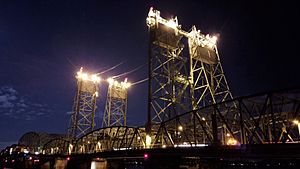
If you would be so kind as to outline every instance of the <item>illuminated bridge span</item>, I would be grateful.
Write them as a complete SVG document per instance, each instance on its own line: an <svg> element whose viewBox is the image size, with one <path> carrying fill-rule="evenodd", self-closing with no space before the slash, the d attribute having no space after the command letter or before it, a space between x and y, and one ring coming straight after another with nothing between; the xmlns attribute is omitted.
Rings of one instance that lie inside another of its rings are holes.
<svg viewBox="0 0 300 169"><path fill-rule="evenodd" d="M25 136L22 141L25 146L10 147L2 152L0 156L5 156L4 161L11 164L14 162L5 155L12 155L14 151L26 153L22 158L30 161L32 166L35 161L45 168L66 168L102 168L128 168L133 165L140 165L146 168L156 168L161 165L165 168L217 168L221 166L225 168L235 164L246 165L261 165L260 167L283 165L292 166L299 165L300 155L297 150L300 146L300 88L266 93L233 99L222 66L216 43L217 37L203 34L193 26L190 32L183 31L176 17L168 20L161 17L159 11L151 8L146 19L150 34L149 43L148 71L148 108L146 125L142 127L132 127L126 126L127 102L127 90L131 84L125 79L122 83L112 78L108 78L108 93L101 129L95 129L96 124L94 120L97 100L101 78L96 74L89 74L80 69L76 76L77 82L77 89L67 135L52 135L53 140L42 134L31 133L35 137ZM39 156L29 156L27 152L35 153ZM38 138L38 142L30 138ZM274 165L269 162L275 161Z"/></svg>
<svg viewBox="0 0 300 169"><path fill-rule="evenodd" d="M300 123L296 120L300 118L300 89L290 89L292 90L279 91L239 98L223 102L208 106L179 115L160 124L157 128L156 132L152 131L151 136L147 134L145 128L118 126L103 128L95 130L83 136L72 142L66 139L55 139L50 141L44 145L43 154L70 154L93 153L109 151L142 149L157 148L189 148L208 146L244 145L261 144L271 144L298 143L300 140L299 129Z"/></svg>
<svg viewBox="0 0 300 169"><path fill-rule="evenodd" d="M300 164L300 134L300 125L299 121L300 117L300 88L273 92L238 98L231 100L211 105L182 114L163 122L157 126L152 126L158 130L147 133L145 128L120 126L115 126L97 129L75 140L59 135L50 140L33 133L34 137L39 138L41 144L39 145L29 136L23 137L23 143L33 147L19 145L14 147L9 147L1 152L2 162L7 167L17 167L16 161L22 162L22 166L30 166L26 168L60 168L84 169L89 168L94 169L99 168L155 168L159 166L166 168L233 168L243 168L247 166L251 168L264 168L269 167L276 168L299 168ZM27 154L29 150L37 151L36 156L33 152ZM33 149L38 146L42 149ZM26 147L27 153L23 151Z"/></svg>

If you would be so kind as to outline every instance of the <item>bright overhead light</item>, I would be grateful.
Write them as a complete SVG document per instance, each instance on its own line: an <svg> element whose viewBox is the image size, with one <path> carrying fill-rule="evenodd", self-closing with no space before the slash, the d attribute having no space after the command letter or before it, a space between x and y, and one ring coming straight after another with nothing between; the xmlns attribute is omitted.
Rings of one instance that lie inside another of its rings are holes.
<svg viewBox="0 0 300 169"><path fill-rule="evenodd" d="M178 130L181 131L183 131L183 127L180 125L179 127L178 125Z"/></svg>
<svg viewBox="0 0 300 169"><path fill-rule="evenodd" d="M146 148L150 148L151 144L151 140L152 142L151 137L150 135L146 135Z"/></svg>
<svg viewBox="0 0 300 169"><path fill-rule="evenodd" d="M299 121L300 120L293 120L293 123L297 125L300 124Z"/></svg>
<svg viewBox="0 0 300 169"><path fill-rule="evenodd" d="M113 85L114 83L114 79L112 78L108 78L107 81L109 84L109 85Z"/></svg>
<svg viewBox="0 0 300 169"><path fill-rule="evenodd" d="M124 78L126 79L122 82L118 82L118 81L113 79L113 77L112 79L111 77L107 79L107 81L109 84L109 86L113 87L117 87L125 89L129 88L131 85L131 83L129 82L127 82L127 78Z"/></svg>
<svg viewBox="0 0 300 169"><path fill-rule="evenodd" d="M229 138L227 142L227 145L237 145L238 142L236 142L238 141L233 138Z"/></svg>
<svg viewBox="0 0 300 169"><path fill-rule="evenodd" d="M178 25L178 22L177 17L173 18L172 18L168 20L165 19L160 16L160 11L152 9L154 8L152 6L149 11L148 16L146 20L148 26L150 27L154 26L158 23L165 25L168 27L172 28L173 29L178 30L176 29L181 26Z"/></svg>
<svg viewBox="0 0 300 169"><path fill-rule="evenodd" d="M169 19L166 23L166 27L167 26L171 28L176 29L178 26L177 17L173 19Z"/></svg>
<svg viewBox="0 0 300 169"><path fill-rule="evenodd" d="M192 42L199 46L206 47L213 49L215 46L217 42L217 36L210 36L209 34L205 35L201 34L199 29L198 31L195 26L193 26L191 32L188 33L188 37L192 40Z"/></svg>
<svg viewBox="0 0 300 169"><path fill-rule="evenodd" d="M77 72L77 74L76 78L84 81L90 81L94 83L99 83L101 79L100 78L100 77L96 75L98 74L89 74L85 72L83 72L83 68L81 66L80 71Z"/></svg>

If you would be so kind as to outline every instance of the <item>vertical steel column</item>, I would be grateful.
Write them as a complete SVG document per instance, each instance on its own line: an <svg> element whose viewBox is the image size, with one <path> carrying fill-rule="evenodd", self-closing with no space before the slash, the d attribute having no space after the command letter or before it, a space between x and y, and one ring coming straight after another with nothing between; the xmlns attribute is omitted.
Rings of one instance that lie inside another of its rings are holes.
<svg viewBox="0 0 300 169"><path fill-rule="evenodd" d="M241 103L241 99L238 100L239 108L238 106L240 117L239 121L240 119L240 136L241 144L246 144L245 139L244 123L244 122L242 110Z"/></svg>
<svg viewBox="0 0 300 169"><path fill-rule="evenodd" d="M215 145L219 145L220 143L218 137L218 131L217 116L216 111L217 111L215 106L213 106L213 111L211 115L212 122L212 126L213 140L213 144Z"/></svg>

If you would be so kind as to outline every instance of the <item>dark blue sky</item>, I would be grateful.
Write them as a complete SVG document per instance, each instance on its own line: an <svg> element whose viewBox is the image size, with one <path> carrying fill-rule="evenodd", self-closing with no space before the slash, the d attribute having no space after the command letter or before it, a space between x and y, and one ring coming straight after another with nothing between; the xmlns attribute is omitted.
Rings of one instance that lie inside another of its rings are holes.
<svg viewBox="0 0 300 169"><path fill-rule="evenodd" d="M232 92L234 96L241 96L259 92L296 86L300 86L299 73L298 51L299 27L297 23L300 19L299 11L295 2L284 1L280 2L270 1L239 1L229 0L220 2L215 0L205 1L176 1L151 1L145 0L125 1L88 1L62 0L10 1L0 0L0 148L18 140L23 133L30 131L42 131L50 133L65 133L69 122L69 113L72 109L73 99L75 95L76 83L74 76L76 72L82 66L93 72L99 72L120 63L124 63L114 70L105 74L104 77L123 73L147 63L148 35L145 19L151 6L161 11L161 16L167 18L178 16L179 23L185 30L189 30L193 24L204 33L220 34L218 45L222 64ZM130 88L129 94L128 125L143 125L146 120L147 83L143 83ZM100 118L103 113L106 94L106 85L102 85L97 114L97 127L101 125ZM127 75L128 79L133 82L143 79L147 77L147 68L145 66L135 72Z"/></svg>

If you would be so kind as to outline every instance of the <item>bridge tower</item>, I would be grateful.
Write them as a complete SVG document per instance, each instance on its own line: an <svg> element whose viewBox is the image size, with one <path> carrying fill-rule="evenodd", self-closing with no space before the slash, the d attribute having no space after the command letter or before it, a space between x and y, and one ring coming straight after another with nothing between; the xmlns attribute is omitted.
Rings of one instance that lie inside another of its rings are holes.
<svg viewBox="0 0 300 169"><path fill-rule="evenodd" d="M217 37L203 34L193 26L191 31L188 35L188 39L190 60L190 71L191 85L193 101L193 109L204 107L208 105L216 103L226 101L224 100L232 99L232 95L229 89L229 87L222 68L216 44Z"/></svg>
<svg viewBox="0 0 300 169"><path fill-rule="evenodd" d="M68 134L69 138L78 138L91 131L94 129L95 123L94 119L95 115L96 106L96 102L98 95L100 79L96 74L89 74L85 72L83 72L83 68L81 68L77 73L76 77L77 81L77 89L75 97L73 106L73 110L71 114L70 125L69 123Z"/></svg>
<svg viewBox="0 0 300 169"><path fill-rule="evenodd" d="M103 116L102 127L119 126L126 126L127 103L128 98L127 96L128 88L129 88L131 84L126 79L122 82L120 83L112 78L110 78L107 80L109 84L108 89L107 97L104 115Z"/></svg>
<svg viewBox="0 0 300 169"><path fill-rule="evenodd" d="M160 12L151 8L148 14L147 23L150 32L149 47L149 64L148 70L149 74L148 99L148 128L153 125L158 124L191 109L190 88L188 65L188 57L184 56L182 52L184 48L183 41L183 36L180 32L181 28L176 17L169 20L166 20L160 16Z"/></svg>
<svg viewBox="0 0 300 169"><path fill-rule="evenodd" d="M184 31L178 23L177 17L167 20L161 17L159 11L150 8L146 21L150 32L149 53L149 66L148 107L148 120L147 124L148 134L151 126L167 120L180 114L209 105L227 100L232 98L221 64L216 44L216 37L202 34L194 25L189 33ZM206 114L199 118L212 120L211 114ZM176 123L173 129L177 130L180 124ZM188 121L192 123L194 117L191 117Z"/></svg>

